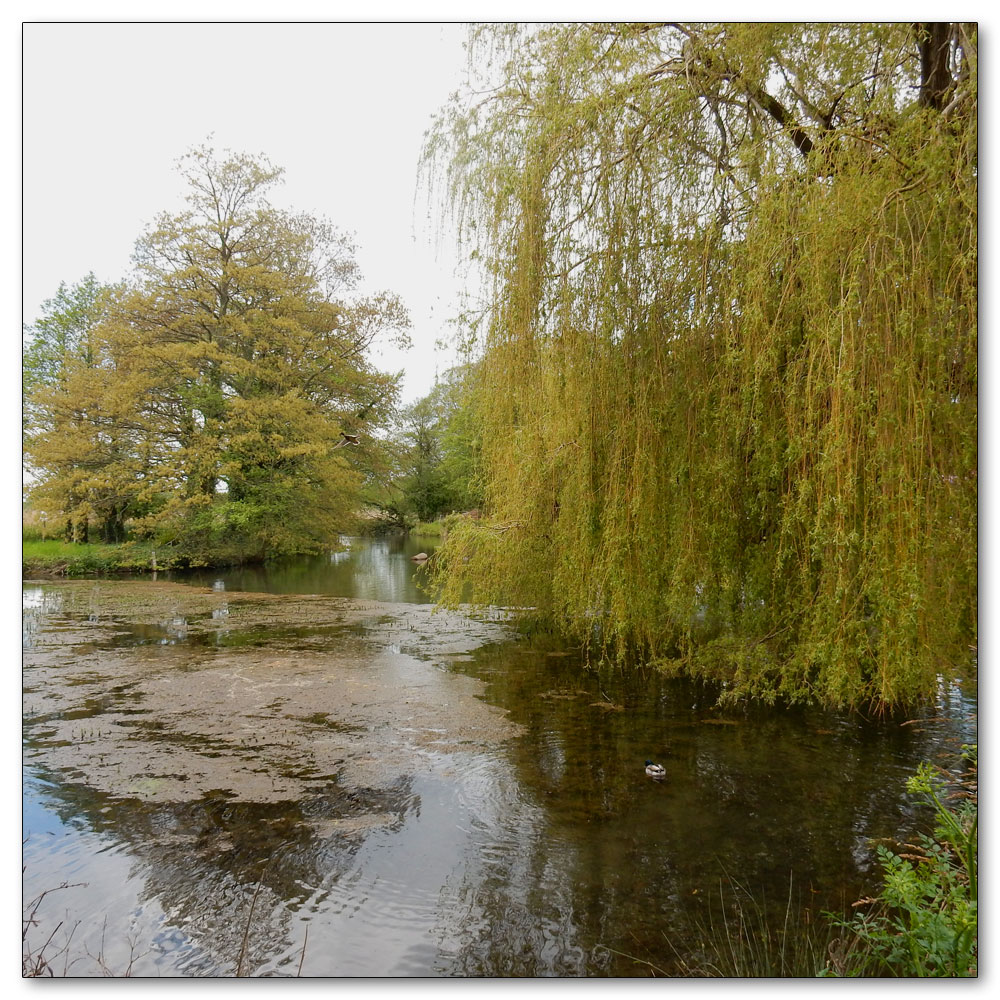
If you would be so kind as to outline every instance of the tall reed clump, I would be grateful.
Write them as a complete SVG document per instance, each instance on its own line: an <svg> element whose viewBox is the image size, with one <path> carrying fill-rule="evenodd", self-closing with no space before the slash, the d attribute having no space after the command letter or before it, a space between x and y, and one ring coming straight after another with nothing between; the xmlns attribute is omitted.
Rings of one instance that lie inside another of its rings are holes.
<svg viewBox="0 0 1000 1000"><path fill-rule="evenodd" d="M532 31L508 25L475 30L473 51L494 59L494 87L445 109L427 147L428 165L447 157L447 177L463 235L490 282L487 308L477 329L481 358L473 412L481 430L482 517L455 519L432 568L439 598L528 608L601 656L644 661L724 685L726 696L887 708L932 694L939 676L964 670L977 640L977 286L976 45L974 29L961 24L929 33L909 25L560 25Z"/></svg>
<svg viewBox="0 0 1000 1000"><path fill-rule="evenodd" d="M849 955L863 968L859 941L828 921L811 919L811 911L802 907L790 877L788 895L780 923L766 905L766 901L732 878L720 883L717 907L713 906L707 919L700 924L699 958L696 965L687 967L687 974L707 977L736 978L795 978L814 977L826 964L831 953Z"/></svg>

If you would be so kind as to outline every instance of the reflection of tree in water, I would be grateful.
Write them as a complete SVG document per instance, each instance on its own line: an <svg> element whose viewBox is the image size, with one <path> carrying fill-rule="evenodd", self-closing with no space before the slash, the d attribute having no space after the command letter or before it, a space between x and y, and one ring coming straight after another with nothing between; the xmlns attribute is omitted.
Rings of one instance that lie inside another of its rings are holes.
<svg viewBox="0 0 1000 1000"><path fill-rule="evenodd" d="M796 908L837 909L871 887L876 874L869 839L897 836L921 822L904 793L904 780L921 759L937 759L976 737L967 702L938 708L942 721L927 725L875 724L807 710L718 712L713 690L647 675L586 671L578 658L540 639L483 646L470 658L445 656L496 636L419 612L369 608L339 622L325 603L299 598L262 604L233 635L296 649L295 664L306 664L305 647L334 640L339 651L363 634L366 648L406 648L487 682L485 701L505 709L523 735L469 758L485 771L455 772L442 782L470 812L446 812L424 827L425 838L450 833L428 847L432 875L418 885L437 901L429 911L438 953L411 955L413 969L468 975L642 975L650 970L627 955L680 974L704 961L697 949L701 927L718 911L720 884L732 879L748 889L780 926L792 875ZM337 702L319 704L311 686L297 703L272 703L273 690L242 706L248 745L234 744L233 714L218 708L220 685L208 669L201 675L208 722L164 695L157 712L131 720L134 690L126 684L158 664L144 655L108 689L106 677L90 678L80 642L101 637L62 611L61 623L71 629L30 677L41 709L26 728L26 746L33 764L59 742L44 727L78 716L99 727L119 711L122 746L134 751L143 732L154 749L178 746L202 757L262 767L302 783L304 794L269 804L248 804L219 793L185 804L128 800L79 785L57 787L61 813L126 843L144 899L156 900L170 920L154 946L165 951L186 934L194 944L170 955L170 972L233 974L252 900L260 882L245 968L295 972L307 920L330 929L367 907L353 928L355 941L379 926L381 898L347 892L352 908L336 908L369 831L399 831L419 810L413 777L351 790L326 782L338 754L359 761ZM186 644L199 668L208 665L196 637L215 625L188 600ZM399 732L399 688L387 692L377 739ZM648 756L668 766L668 781L659 785L645 778L642 762ZM425 847L413 823L395 839L417 858ZM420 694L436 709L453 683ZM106 748L98 742L87 766L96 767ZM307 951L318 958L324 946L317 933ZM450 729L460 720L455 706L447 708ZM472 715L469 735L488 718ZM291 753L283 732L299 733ZM423 684L441 677L432 671L417 676ZM309 769L319 751L324 773ZM358 727L374 716L347 716ZM188 663L173 654L164 668ZM426 816L433 798L422 788Z"/></svg>
<svg viewBox="0 0 1000 1000"><path fill-rule="evenodd" d="M248 591L281 594L325 594L392 602L428 603L428 599L416 585L415 577L416 565L408 558L421 550L434 551L434 540L399 534L390 534L376 539L350 540L350 547L338 552L273 561L260 565L249 565L217 571L185 573L183 579L209 586L217 583L228 592Z"/></svg>
<svg viewBox="0 0 1000 1000"><path fill-rule="evenodd" d="M490 871L470 864L460 896L467 904L473 932L455 952L455 972L472 975L644 975L651 969L624 956L633 956L676 975L705 964L703 928L733 914L735 885L744 887L775 929L781 929L789 904L800 925L847 906L879 878L873 841L906 836L927 820L906 795L905 780L920 760L958 758L959 743L970 736L968 706L931 726L909 726L896 719L873 723L813 710L717 712L714 694L702 687L657 678L586 672L573 657L546 656L542 640L534 646L484 648L460 668L488 682L488 700L509 710L526 734L508 747L521 797L537 813L527 822L516 811L503 820L504 862ZM669 778L661 785L643 778L642 760L662 754Z"/></svg>
<svg viewBox="0 0 1000 1000"><path fill-rule="evenodd" d="M169 971L186 975L234 975L249 922L243 970L247 975L283 953L293 975L303 943L292 926L294 914L311 897L337 881L352 865L369 832L399 829L421 806L408 775L383 788L344 788L334 785L300 802L247 803L223 793L211 793L196 802L148 802L135 799L116 799L79 784L60 784L50 775L51 808L66 823L84 821L96 834L109 833L126 846L134 861L132 879L142 884L141 899L154 900L170 918L154 948L177 927L193 946L192 956Z"/></svg>
<svg viewBox="0 0 1000 1000"><path fill-rule="evenodd" d="M544 807L515 782L505 780L507 768L475 804L468 839L454 877L447 880L440 891L437 924L434 931L438 949L435 971L450 976L580 976L592 971L579 924L578 886L564 878L573 861L565 854L575 849L572 844L553 845Z"/></svg>

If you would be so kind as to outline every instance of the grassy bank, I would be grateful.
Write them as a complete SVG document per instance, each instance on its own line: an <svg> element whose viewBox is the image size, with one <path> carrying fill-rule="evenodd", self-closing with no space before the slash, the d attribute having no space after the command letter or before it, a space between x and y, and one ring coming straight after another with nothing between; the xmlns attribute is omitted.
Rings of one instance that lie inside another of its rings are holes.
<svg viewBox="0 0 1000 1000"><path fill-rule="evenodd" d="M77 577L95 574L140 573L152 571L153 566L153 546L147 542L129 542L118 544L89 543L85 544L71 543L56 539L45 540L25 538L22 543L22 575L26 577L37 576L60 576ZM175 560L161 549L156 556L157 569L166 569L176 564Z"/></svg>
<svg viewBox="0 0 1000 1000"><path fill-rule="evenodd" d="M435 521L431 522L419 522L410 529L409 534L414 536L427 537L442 538L444 533L444 525L443 521Z"/></svg>
<svg viewBox="0 0 1000 1000"><path fill-rule="evenodd" d="M134 540L118 544L90 543L70 543L60 539L42 539L27 529L22 536L22 577L79 577L97 575L136 574L175 569L220 568L259 563L266 561L258 550L251 550L237 542L220 543L211 547L185 548L175 545Z"/></svg>

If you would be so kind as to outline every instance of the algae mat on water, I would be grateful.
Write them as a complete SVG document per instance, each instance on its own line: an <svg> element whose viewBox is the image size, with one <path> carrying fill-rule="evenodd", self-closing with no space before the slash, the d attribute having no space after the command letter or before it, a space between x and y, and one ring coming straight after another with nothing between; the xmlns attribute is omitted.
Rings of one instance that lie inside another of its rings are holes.
<svg viewBox="0 0 1000 1000"><path fill-rule="evenodd" d="M446 663L509 635L502 623L477 621L456 612L435 612L429 607L334 598L222 592L154 581L74 581L25 585L24 707L28 761L117 798L191 802L215 791L244 801L273 802L303 798L335 782L342 787L382 786L427 767L445 753L494 745L518 733L515 724L480 698L482 682L448 671Z"/></svg>

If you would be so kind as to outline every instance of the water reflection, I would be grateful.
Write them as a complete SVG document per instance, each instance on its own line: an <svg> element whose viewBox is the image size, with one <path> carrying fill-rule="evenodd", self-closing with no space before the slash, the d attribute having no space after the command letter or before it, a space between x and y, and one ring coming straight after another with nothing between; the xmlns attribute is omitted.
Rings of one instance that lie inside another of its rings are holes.
<svg viewBox="0 0 1000 1000"><path fill-rule="evenodd" d="M720 712L708 689L652 676L586 670L577 653L542 636L509 638L499 626L471 624L414 603L379 604L412 588L411 552L383 541L354 547L323 564L273 571L270 598L253 579L204 577L200 588L168 583L72 583L25 587L26 898L63 881L89 884L53 897L46 919L80 921L78 948L144 975L232 975L240 962L255 975L304 975L636 976L657 968L680 975L702 962L700 928L719 912L720 888L732 880L752 891L780 926L792 884L794 912L802 924L867 892L877 876L872 841L906 836L927 819L905 796L904 780L924 758L955 767L960 743L976 741L975 700L948 683L924 719L873 723L813 710ZM331 594L357 585L364 602L293 595L301 591ZM647 756L667 765L668 781L655 784L642 773Z"/></svg>
<svg viewBox="0 0 1000 1000"><path fill-rule="evenodd" d="M591 909L575 902L576 919L594 919L588 939L670 966L672 949L665 946L665 933L684 955L721 881L736 880L774 908L774 919L781 921L791 879L812 915L849 904L877 876L872 841L906 836L923 818L905 795L904 781L922 758L954 767L961 742L976 739L972 705L952 690L954 713L942 712L923 728L888 722L872 726L817 711L720 713L703 702L705 692L694 686L648 678L584 674L565 660L539 658L536 650L523 646L481 651L469 669L490 683L489 696L529 729L528 737L512 745L521 786L538 790L545 804L550 838L576 847L565 851L560 883L586 886L594 901ZM663 786L635 779L646 756L664 761L669 776ZM599 711L601 694L625 705L624 713ZM625 931L609 935L604 920L609 913Z"/></svg>
<svg viewBox="0 0 1000 1000"><path fill-rule="evenodd" d="M94 956L103 951L112 970L120 972L126 959L123 934L110 939L101 924L108 911L132 903L133 922L142 923L153 952L140 957L131 970L137 974L234 975L241 956L244 970L281 971L302 947L306 936L300 914L315 896L329 897L329 888L355 867L354 859L372 830L397 831L420 806L409 781L404 778L384 789L344 792L333 785L305 802L241 803L220 792L191 803L145 803L101 794L82 784L34 782L37 798L61 823L50 834L66 836L71 825L86 830L84 838L74 838L64 868L90 881L89 890L59 899L63 908L70 901L83 927L76 932L76 945ZM52 863L51 844L29 840L24 855L31 874L26 897L41 883L33 864ZM128 877L122 880L118 859L128 857ZM173 942L169 950L163 947L165 935Z"/></svg>
<svg viewBox="0 0 1000 1000"><path fill-rule="evenodd" d="M420 552L433 553L436 539L397 534L374 538L343 538L344 550L314 556L235 568L222 572L217 571L171 574L172 579L213 587L217 590L286 594L317 594L348 597L396 603L429 603L429 599L419 585L418 565L410 558Z"/></svg>

